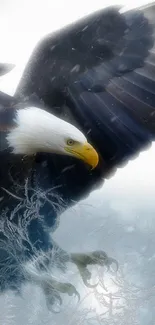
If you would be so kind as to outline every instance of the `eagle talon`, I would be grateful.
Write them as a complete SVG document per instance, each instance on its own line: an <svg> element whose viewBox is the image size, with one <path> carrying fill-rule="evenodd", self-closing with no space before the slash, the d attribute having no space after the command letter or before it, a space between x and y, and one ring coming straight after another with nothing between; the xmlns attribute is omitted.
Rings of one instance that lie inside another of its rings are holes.
<svg viewBox="0 0 155 325"><path fill-rule="evenodd" d="M88 280L90 280L92 276L91 277L91 272L84 266L79 266L81 265L77 266L82 279L85 285L89 288L95 288L98 284L99 283L93 284L89 283Z"/></svg>
<svg viewBox="0 0 155 325"><path fill-rule="evenodd" d="M109 263L108 267L109 265L108 269L110 269L110 266L113 264L115 264L116 268L115 272L117 272L119 268L119 265L116 259L110 258L109 259Z"/></svg>
<svg viewBox="0 0 155 325"><path fill-rule="evenodd" d="M114 259L110 257L103 251L93 251L95 252L85 253L72 253L71 256L71 263L72 261L76 265L78 269L82 279L85 285L90 288L94 288L99 284L97 283L93 285L87 281L91 279L91 273L87 268L88 265L95 265L106 266L108 270L109 270L112 263L114 263L116 266L116 272L118 269L118 262Z"/></svg>
<svg viewBox="0 0 155 325"><path fill-rule="evenodd" d="M77 290L75 294L78 300L79 303L80 300L80 295L78 291Z"/></svg>
<svg viewBox="0 0 155 325"><path fill-rule="evenodd" d="M58 313L62 310L60 308L63 302L62 299L58 293L54 293L52 291L50 296L46 296L46 303L48 310L49 310L54 313ZM58 309L55 309L54 306L58 306Z"/></svg>
<svg viewBox="0 0 155 325"><path fill-rule="evenodd" d="M74 286L70 283L57 283L55 287L55 289L62 293L65 293L69 295L69 296L73 296L74 295L78 297L78 301L80 300L80 296L78 292Z"/></svg>
<svg viewBox="0 0 155 325"><path fill-rule="evenodd" d="M43 283L42 286L46 299L47 308L51 311L55 313L59 313L60 311L60 306L62 305L63 301L59 293L69 294L67 295L72 296L74 295L78 297L78 303L80 300L80 295L74 286L70 283L62 283L54 280L50 280L50 281ZM56 310L52 307L55 305L59 305L59 310Z"/></svg>
<svg viewBox="0 0 155 325"><path fill-rule="evenodd" d="M46 285L43 286L43 290L45 295L46 300L46 304L49 311L56 313L59 313L60 311L60 306L61 306L63 302L61 297L59 293L52 287L46 284ZM59 305L59 309L57 310L52 307L55 305Z"/></svg>

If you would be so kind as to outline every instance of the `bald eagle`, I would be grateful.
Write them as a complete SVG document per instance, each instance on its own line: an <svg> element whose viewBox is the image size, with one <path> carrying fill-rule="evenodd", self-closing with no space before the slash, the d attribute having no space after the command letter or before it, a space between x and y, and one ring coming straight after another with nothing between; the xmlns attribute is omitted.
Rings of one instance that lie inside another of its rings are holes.
<svg viewBox="0 0 155 325"><path fill-rule="evenodd" d="M51 242L50 231L55 229L57 219L61 212L103 184L105 178L109 177L114 171L150 145L155 138L155 70L154 31L155 3L148 6L124 12L117 7L112 7L96 12L57 32L49 35L39 42L33 52L26 67L15 94L13 97L0 92L0 129L1 141L0 150L1 158L0 179L1 185L0 189L1 225L1 239L4 243L8 243L8 235L3 232L18 224L19 218L16 208L17 204L20 212L20 220L24 220L27 207L25 200L26 194L29 203L33 199L37 200L34 194L38 186L42 192L47 194L47 199L41 205L37 205L37 213L43 216L41 220L35 216L27 222L28 241L22 241L24 249L20 248L16 249L16 256L20 256L24 262L40 252L44 251L50 255L55 243ZM86 269L86 264L104 263L108 265L113 261L103 252L79 255L74 254L70 255L60 249L66 261L70 260L77 265L82 278L87 284L88 276ZM15 272L8 268L4 278L0 283L1 290L18 285L24 278L19 265L19 260L9 256L12 265L16 265ZM5 260L7 265L9 252L1 245L0 254L2 256L1 271ZM51 207L48 197L51 186L54 203ZM52 281L53 288L61 291L61 285ZM24 183L27 179L29 185L25 195ZM68 285L68 292L72 288ZM61 208L57 209L58 203Z"/></svg>

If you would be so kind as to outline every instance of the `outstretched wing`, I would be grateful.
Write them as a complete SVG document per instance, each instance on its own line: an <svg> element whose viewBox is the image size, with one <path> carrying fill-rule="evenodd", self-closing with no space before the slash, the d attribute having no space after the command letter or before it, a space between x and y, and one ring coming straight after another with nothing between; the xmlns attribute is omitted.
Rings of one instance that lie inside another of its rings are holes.
<svg viewBox="0 0 155 325"><path fill-rule="evenodd" d="M38 43L27 65L16 93L16 96L26 100L38 97L51 107L51 104L58 106L60 99L58 99L61 91L64 93L67 87L78 81L81 74L85 73L90 80L85 85L86 89L88 88L95 89L91 79L96 78L100 81L100 85L103 89L112 77L121 75L137 68L143 66L144 60L148 55L148 50L153 47L154 38L152 34L152 27L149 22L141 12L137 11L122 15L117 8L110 7L96 12L57 32L49 35ZM93 76L92 68L96 70L96 75Z"/></svg>
<svg viewBox="0 0 155 325"><path fill-rule="evenodd" d="M119 166L122 162L126 161L148 145L155 137L155 112L154 108L155 104L155 59L154 40L152 47L148 50L147 44L150 44L150 39L154 38L154 23L153 12L155 15L155 5L136 12L133 11L123 14L130 27L131 34L126 37L131 40L128 47L122 49L122 56L114 58L112 61L120 62L120 65L116 65L120 70L121 62L123 67L129 67L130 63L133 71L122 73L117 68L117 72L105 87L102 81L102 74L104 77L105 71L111 70L111 64L113 67L113 62L103 63L98 67L80 75L77 83L74 83L68 87L68 95L67 100L75 115L80 121L81 126L85 133L89 133L88 135L99 151L105 162L108 170L113 167ZM139 61L141 52L143 63L141 69L137 63L137 69L133 68L135 63L134 58L138 58L138 49L140 49L139 54ZM144 61L144 52L147 55ZM134 31L133 25L136 26ZM149 30L152 31L150 36Z"/></svg>

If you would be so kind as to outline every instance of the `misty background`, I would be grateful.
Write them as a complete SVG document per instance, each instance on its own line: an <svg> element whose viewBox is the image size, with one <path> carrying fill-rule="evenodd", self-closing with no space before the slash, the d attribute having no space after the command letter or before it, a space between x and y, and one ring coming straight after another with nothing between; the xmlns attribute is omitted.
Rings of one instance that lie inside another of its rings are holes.
<svg viewBox="0 0 155 325"><path fill-rule="evenodd" d="M45 325L78 325L82 324L137 325L153 325L155 317L155 221L155 174L154 170L155 162L155 143L150 149L142 153L134 160L129 162L124 168L118 169L113 178L107 180L101 188L91 193L87 199L81 201L60 216L60 225L52 237L64 249L71 252L82 252L101 249L119 262L119 272L115 272L100 268L93 270L93 283L100 277L103 285L94 290L85 288L75 267L71 266L66 273L66 275L60 274L61 277L75 285L81 296L81 300L78 304L76 299L64 297L64 303L60 313L56 315L49 312L46 306L44 295L39 287L29 284L23 286L21 297L10 292L0 295L0 324L5 325L22 324ZM0 62L16 63L16 68L9 74L0 79L0 90L10 94L14 94L24 68L38 40L45 35L93 11L108 5L109 1L96 1L92 3L86 0L82 4L69 0L58 0L54 3L48 0L40 1L0 0L0 37L1 41ZM128 1L123 0L119 2L112 0L111 4L122 4L129 7ZM149 2L140 0L133 2L135 6Z"/></svg>

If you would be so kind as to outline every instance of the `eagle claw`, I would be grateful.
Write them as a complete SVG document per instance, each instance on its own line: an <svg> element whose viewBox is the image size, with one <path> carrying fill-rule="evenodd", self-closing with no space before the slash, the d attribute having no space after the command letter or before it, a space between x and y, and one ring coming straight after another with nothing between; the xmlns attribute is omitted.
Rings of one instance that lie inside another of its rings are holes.
<svg viewBox="0 0 155 325"><path fill-rule="evenodd" d="M94 265L107 266L108 270L113 262L116 266L116 272L118 269L118 262L114 259L110 257L103 251L92 251L94 252L86 253L72 253L71 256L71 262L73 262L77 267L84 283L87 287L91 288L95 288L98 284L98 283L92 285L87 281L91 279L91 273L87 268L88 265Z"/></svg>
<svg viewBox="0 0 155 325"><path fill-rule="evenodd" d="M70 283L59 283L57 287L57 291L58 290L62 293L66 293L70 296L73 296L74 295L78 297L78 301L80 300L80 296L78 292L74 286Z"/></svg>
<svg viewBox="0 0 155 325"><path fill-rule="evenodd" d="M46 303L48 310L54 313L59 313L60 311L60 307L62 304L62 299L59 293L54 290L51 290L50 294L45 291L44 291L46 299ZM58 306L58 308L54 308L54 306Z"/></svg>
<svg viewBox="0 0 155 325"><path fill-rule="evenodd" d="M49 310L55 313L59 313L60 311L60 307L62 304L62 299L59 293L66 293L70 296L76 295L78 299L78 303L80 300L80 295L74 286L70 283L63 283L56 281L52 280L51 283L46 283L46 286L44 283L43 289L45 294L47 307ZM52 307L55 305L59 305L59 309L58 310Z"/></svg>

